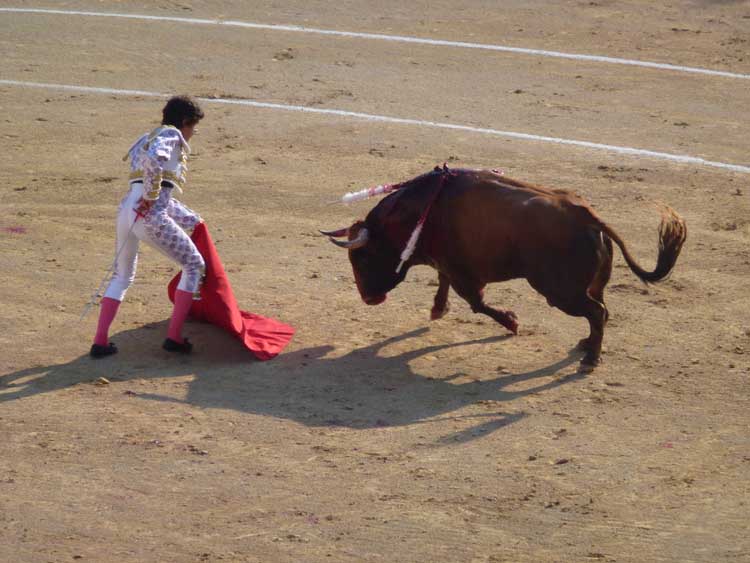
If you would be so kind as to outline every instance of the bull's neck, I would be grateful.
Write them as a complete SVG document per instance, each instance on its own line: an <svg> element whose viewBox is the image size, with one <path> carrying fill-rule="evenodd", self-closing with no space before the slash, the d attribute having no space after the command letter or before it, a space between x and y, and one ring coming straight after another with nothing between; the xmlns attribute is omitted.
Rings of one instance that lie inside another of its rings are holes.
<svg viewBox="0 0 750 563"><path fill-rule="evenodd" d="M440 173L437 185L431 184L429 191L428 199L423 203L414 227L402 248L400 255L400 261L396 271L399 272L406 263L417 264L422 264L426 263L418 252L418 248L425 248L424 244L420 245L420 238L424 237L423 232L434 204L438 198L448 178L453 175L446 167ZM407 224L411 224L410 220Z"/></svg>

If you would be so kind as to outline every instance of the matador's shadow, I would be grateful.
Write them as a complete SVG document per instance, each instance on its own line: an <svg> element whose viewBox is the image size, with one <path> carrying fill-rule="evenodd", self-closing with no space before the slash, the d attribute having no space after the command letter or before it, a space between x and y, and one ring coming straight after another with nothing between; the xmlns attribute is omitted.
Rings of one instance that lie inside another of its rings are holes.
<svg viewBox="0 0 750 563"><path fill-rule="evenodd" d="M157 348L166 325L162 322L119 333L113 338L119 345L120 355L95 362L86 355L66 364L35 367L0 376L0 402L48 392L105 377L113 383L194 375L184 398L144 392L138 386L122 388L136 399L175 402L207 408L218 408L290 419L308 426L366 428L423 424L440 420L477 419L477 424L440 440L450 442L469 440L508 425L525 416L523 412L496 411L469 415L452 414L464 407L481 401L508 402L524 396L552 389L584 376L575 369L566 374L558 374L579 360L580 354L573 351L558 362L537 370L481 380L468 380L461 371L445 378L426 377L412 371L409 361L453 347L495 343L505 340L509 336L496 336L455 343L438 344L414 349L392 356L382 356L377 353L385 347L426 333L428 329L422 328L357 349L338 357L325 357L336 349L332 346L313 347L284 354L269 362L256 362L241 345L214 327L200 324L197 353L189 357L176 357ZM544 383L519 390L504 390L508 386L548 377Z"/></svg>

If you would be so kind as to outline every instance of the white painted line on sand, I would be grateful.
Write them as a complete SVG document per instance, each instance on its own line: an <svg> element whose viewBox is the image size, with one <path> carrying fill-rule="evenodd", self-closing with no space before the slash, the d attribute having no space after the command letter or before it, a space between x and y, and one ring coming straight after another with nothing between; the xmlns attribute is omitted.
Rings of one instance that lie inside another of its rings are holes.
<svg viewBox="0 0 750 563"><path fill-rule="evenodd" d="M246 99L206 98L198 97L202 102L255 107L260 108L353 118L376 122L419 126L459 131L540 142L553 143L606 151L612 153L666 160L679 163L705 166L743 173L750 173L750 166L746 166L707 160L702 158L620 146L508 131L464 125L386 116L341 110L320 108L264 102ZM166 98L168 94L147 91L31 82L0 79L0 85L71 91L85 93L132 96L159 97Z"/></svg>
<svg viewBox="0 0 750 563"><path fill-rule="evenodd" d="M399 42L416 44L496 51L568 59L590 62L626 65L678 72L700 74L740 79L750 79L750 74L746 74L702 68L605 56L569 53L546 50L477 43L372 33L341 31L290 25L263 24L233 20L191 18L168 16L87 11L23 8L0 8L0 12L77 16L121 18L201 25L214 25L280 31L309 33L322 35Z"/></svg>

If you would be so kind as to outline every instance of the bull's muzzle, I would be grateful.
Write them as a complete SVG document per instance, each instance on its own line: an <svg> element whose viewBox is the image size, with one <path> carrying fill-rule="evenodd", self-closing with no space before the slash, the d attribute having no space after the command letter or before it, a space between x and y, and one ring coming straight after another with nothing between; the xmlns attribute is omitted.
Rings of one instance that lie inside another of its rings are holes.
<svg viewBox="0 0 750 563"><path fill-rule="evenodd" d="M365 304L373 306L378 305L382 303L386 300L387 296L385 293L380 295L362 297Z"/></svg>
<svg viewBox="0 0 750 563"><path fill-rule="evenodd" d="M360 229L355 239L346 241L340 241L333 237L342 237L348 235L349 228L332 231L319 231L328 237L331 242L340 247L350 250L360 248L367 244L369 238L369 234L367 228Z"/></svg>

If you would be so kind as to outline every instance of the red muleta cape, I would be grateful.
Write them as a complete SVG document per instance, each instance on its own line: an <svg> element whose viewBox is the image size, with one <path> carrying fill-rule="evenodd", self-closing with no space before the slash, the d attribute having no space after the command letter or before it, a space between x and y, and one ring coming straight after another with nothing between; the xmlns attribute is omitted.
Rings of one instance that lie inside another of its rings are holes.
<svg viewBox="0 0 750 563"><path fill-rule="evenodd" d="M289 342L295 332L294 328L281 322L245 311L239 309L230 284L215 246L204 223L200 223L195 228L191 238L206 262L206 275L201 290L201 300L193 301L190 312L191 318L221 327L236 337L260 360L269 360L278 355ZM174 303L174 293L181 277L181 271L171 281L168 286L169 299Z"/></svg>

